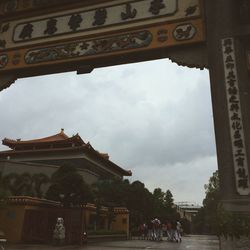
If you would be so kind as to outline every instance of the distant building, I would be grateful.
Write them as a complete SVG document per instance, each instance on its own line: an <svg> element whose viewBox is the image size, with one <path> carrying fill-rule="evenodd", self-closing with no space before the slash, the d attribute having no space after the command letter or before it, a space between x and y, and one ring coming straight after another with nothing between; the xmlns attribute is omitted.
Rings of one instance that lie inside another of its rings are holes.
<svg viewBox="0 0 250 250"><path fill-rule="evenodd" d="M176 205L175 206L177 211L182 219L184 218L191 222L192 222L194 215L195 217L201 207L200 205L189 202L178 202L174 204Z"/></svg>
<svg viewBox="0 0 250 250"><path fill-rule="evenodd" d="M43 173L50 177L60 166L64 166L66 165L76 167L78 171L83 177L86 183L91 184L95 182L100 178L110 178L114 177L123 178L123 176L130 176L132 175L131 171L125 170L111 161L108 154L104 154L97 151L93 148L89 142L85 143L78 134L71 137L67 136L62 128L60 133L45 138L30 140L23 140L19 139L15 140L6 138L1 142L10 148L10 150L0 152L0 171L5 175L13 172L18 174L27 173L34 174L39 173Z"/></svg>

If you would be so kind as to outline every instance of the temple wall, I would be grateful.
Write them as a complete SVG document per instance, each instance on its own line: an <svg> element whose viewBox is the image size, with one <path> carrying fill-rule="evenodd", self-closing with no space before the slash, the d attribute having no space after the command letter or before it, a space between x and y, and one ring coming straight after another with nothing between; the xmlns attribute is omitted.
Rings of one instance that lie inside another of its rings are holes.
<svg viewBox="0 0 250 250"><path fill-rule="evenodd" d="M7 204L4 209L0 209L0 228L4 233L9 243L22 243L20 242L32 243L37 241L46 243L51 242L55 223L57 217L63 217L65 223L67 243L72 243L72 235L80 237L81 231L71 231L70 230L77 228L81 230L81 221L85 231L95 231L94 224L94 220L96 212L96 207L92 204L88 204L86 207L65 209L57 202L41 199L23 196L21 197L15 196L7 198ZM125 208L114 208L115 218L111 225L111 230L123 232L129 235L129 211ZM108 209L102 206L100 217L101 217L102 225L101 230L108 230ZM74 223L78 224L72 224L72 218L74 218Z"/></svg>
<svg viewBox="0 0 250 250"><path fill-rule="evenodd" d="M116 214L116 218L115 219L112 223L112 226L111 226L113 230L126 232L127 236L129 236L129 213L125 212L124 213L120 213Z"/></svg>
<svg viewBox="0 0 250 250"><path fill-rule="evenodd" d="M56 166L52 166L39 164L26 163L11 161L0 161L0 172L1 170L4 176L10 174L10 173L14 173L19 174L28 173L32 175L35 174L42 173L48 176L49 177L60 167Z"/></svg>
<svg viewBox="0 0 250 250"><path fill-rule="evenodd" d="M22 229L24 221L25 211L25 206L18 205L16 206L7 206L3 209L0 210L0 219L1 217L0 224L0 228L4 231L5 235L6 238L8 242L18 243L21 242L22 234Z"/></svg>

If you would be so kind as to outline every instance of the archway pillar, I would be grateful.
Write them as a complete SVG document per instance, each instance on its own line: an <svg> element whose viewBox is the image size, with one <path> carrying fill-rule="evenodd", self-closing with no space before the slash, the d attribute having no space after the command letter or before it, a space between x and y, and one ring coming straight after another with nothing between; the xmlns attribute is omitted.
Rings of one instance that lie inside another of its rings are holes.
<svg viewBox="0 0 250 250"><path fill-rule="evenodd" d="M236 32L241 25L239 18L240 1L230 0L206 0L205 3L207 38L208 62L209 67L214 120L218 163L221 193L221 200L222 208L229 213L242 216L250 216L250 179L249 177L250 169L250 84L249 73L247 68L246 51L247 43L244 41L248 34L239 35ZM242 236L241 238L227 239L221 237L220 244L222 250L250 249L250 240Z"/></svg>

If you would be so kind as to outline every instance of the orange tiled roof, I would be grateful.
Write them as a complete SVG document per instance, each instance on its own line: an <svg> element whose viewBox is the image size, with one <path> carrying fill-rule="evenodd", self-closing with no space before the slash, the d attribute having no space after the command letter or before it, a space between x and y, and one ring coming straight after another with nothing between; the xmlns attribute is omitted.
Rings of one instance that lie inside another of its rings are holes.
<svg viewBox="0 0 250 250"><path fill-rule="evenodd" d="M51 206L60 207L62 206L60 202L58 202L50 200L33 197L25 196L10 196L6 198L5 197L5 202L6 200L7 204L20 205L27 205L44 206Z"/></svg>
<svg viewBox="0 0 250 250"><path fill-rule="evenodd" d="M51 136L38 139L28 140L23 140L19 139L15 140L7 138L3 139L2 143L7 146L13 149L17 146L28 145L42 144L59 143L74 141L81 145L85 145L84 141L81 138L78 134L71 137L69 137L65 134L63 129L61 129L61 132L57 134Z"/></svg>
<svg viewBox="0 0 250 250"><path fill-rule="evenodd" d="M44 142L52 142L65 140L69 138L66 134L65 134L63 129L61 129L61 132L57 134L51 136L38 139L29 140L25 140L23 141L20 139L15 140L7 138L6 137L3 141L3 144L8 146L7 143L14 144L25 144L29 143Z"/></svg>

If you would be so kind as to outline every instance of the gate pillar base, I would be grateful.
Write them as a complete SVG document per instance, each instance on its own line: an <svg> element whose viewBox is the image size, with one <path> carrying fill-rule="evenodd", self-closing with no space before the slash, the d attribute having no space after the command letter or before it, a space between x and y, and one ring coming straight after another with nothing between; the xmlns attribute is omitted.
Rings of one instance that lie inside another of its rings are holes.
<svg viewBox="0 0 250 250"><path fill-rule="evenodd" d="M241 198L243 197L238 197L238 199L226 200L221 201L221 204L224 210L237 215L243 216L249 219L250 215L250 197L248 198L249 197ZM241 236L240 238L236 238L236 237L233 238L229 236L226 238L221 236L220 239L220 250L249 250L250 248L250 235L249 237L245 236Z"/></svg>
<svg viewBox="0 0 250 250"><path fill-rule="evenodd" d="M239 239L233 238L233 239L229 237L229 238L220 237L220 250L249 250L250 248L250 238L246 237L242 237Z"/></svg>

